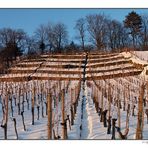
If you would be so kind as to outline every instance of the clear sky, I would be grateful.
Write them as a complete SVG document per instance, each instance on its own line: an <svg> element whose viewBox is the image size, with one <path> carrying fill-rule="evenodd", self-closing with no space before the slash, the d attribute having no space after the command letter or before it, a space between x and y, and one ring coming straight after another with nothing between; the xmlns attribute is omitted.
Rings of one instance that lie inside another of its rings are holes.
<svg viewBox="0 0 148 148"><path fill-rule="evenodd" d="M30 36L40 24L47 24L49 21L54 23L61 22L65 24L67 26L70 38L70 40L73 40L75 35L76 35L74 28L76 20L80 18L80 17L84 17L89 14L99 13L103 13L112 18L121 21L123 21L126 15L133 10L137 12L139 14L148 14L148 9L65 9L61 8L63 9L0 9L0 28L7 27L15 28L19 29L18 28L24 29Z"/></svg>

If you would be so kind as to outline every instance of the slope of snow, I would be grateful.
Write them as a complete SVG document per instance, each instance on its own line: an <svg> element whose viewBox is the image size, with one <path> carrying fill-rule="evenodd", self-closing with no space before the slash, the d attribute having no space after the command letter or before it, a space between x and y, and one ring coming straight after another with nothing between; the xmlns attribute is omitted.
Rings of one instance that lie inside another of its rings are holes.
<svg viewBox="0 0 148 148"><path fill-rule="evenodd" d="M148 64L148 54L147 56L148 52L148 51L135 51L131 52L122 52L121 55L122 55L126 58L128 58L132 60L133 62L141 64Z"/></svg>
<svg viewBox="0 0 148 148"><path fill-rule="evenodd" d="M148 61L148 51L133 51L132 53L136 56L142 60L146 61L147 63Z"/></svg>

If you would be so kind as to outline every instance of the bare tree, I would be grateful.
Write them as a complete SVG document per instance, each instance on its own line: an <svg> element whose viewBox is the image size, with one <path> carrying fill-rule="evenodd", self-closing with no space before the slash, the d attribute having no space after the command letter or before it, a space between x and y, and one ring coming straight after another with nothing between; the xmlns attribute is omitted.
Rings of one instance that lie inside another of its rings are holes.
<svg viewBox="0 0 148 148"><path fill-rule="evenodd" d="M53 30L54 26L51 22L48 22L46 29L47 39L47 43L48 41L47 48L48 46L50 53L52 50L52 49L56 48L54 46L54 42L53 44L54 40L54 36L55 36L53 32L54 28Z"/></svg>
<svg viewBox="0 0 148 148"><path fill-rule="evenodd" d="M95 44L99 51L100 50L105 49L106 47L106 39L107 35L106 37L107 31L107 17L105 15L101 14L92 14L94 15L90 15L86 16L87 24L87 28L90 35L90 38L93 44Z"/></svg>
<svg viewBox="0 0 148 148"><path fill-rule="evenodd" d="M55 48L55 50L56 48L58 52L61 52L62 47L67 43L68 38L68 34L67 29L65 25L61 23L59 23L55 25L53 31L54 36L53 41Z"/></svg>
<svg viewBox="0 0 148 148"><path fill-rule="evenodd" d="M68 38L68 34L67 29L65 25L66 24L60 23L58 23L54 25L52 24L48 24L47 31L48 41L50 45L50 48L54 48L57 52L61 52L62 48L67 44Z"/></svg>
<svg viewBox="0 0 148 148"><path fill-rule="evenodd" d="M27 37L26 42L26 48L27 52L26 50L28 56L31 57L38 53L37 48L38 50L38 46L36 42L35 38L31 37Z"/></svg>
<svg viewBox="0 0 148 148"><path fill-rule="evenodd" d="M129 34L126 28L124 26L122 29L122 33L120 35L121 43L121 47L119 48L123 49L121 48L126 48L130 47L131 42L130 41Z"/></svg>
<svg viewBox="0 0 148 148"><path fill-rule="evenodd" d="M25 47L26 41L26 33L21 29L17 29L17 30L9 28L2 28L4 29L0 29L0 45L2 46L3 50L1 53L2 57L4 58L3 60L7 62L7 66L9 67L9 62L12 62L14 58L14 60L15 60L17 56L21 56L23 53Z"/></svg>
<svg viewBox="0 0 148 148"><path fill-rule="evenodd" d="M124 28L123 24L115 20L108 20L108 24L107 22L108 28L108 47L112 49L114 52L114 50L118 50L118 51L123 48L128 46L128 33L127 33L125 28Z"/></svg>
<svg viewBox="0 0 148 148"><path fill-rule="evenodd" d="M46 47L46 43L47 35L46 30L46 26L42 24L43 25L41 25L36 29L35 34L35 38L36 38L38 42L39 48L41 50L41 54L42 52L43 54Z"/></svg>
<svg viewBox="0 0 148 148"><path fill-rule="evenodd" d="M143 50L147 50L148 46L148 15L143 15L142 18L142 23L141 36L141 47Z"/></svg>
<svg viewBox="0 0 148 148"><path fill-rule="evenodd" d="M81 45L83 50L85 49L85 45L86 35L86 24L85 19L81 18L77 20L76 23L75 28L78 32L78 35L75 37L79 40L80 40Z"/></svg>

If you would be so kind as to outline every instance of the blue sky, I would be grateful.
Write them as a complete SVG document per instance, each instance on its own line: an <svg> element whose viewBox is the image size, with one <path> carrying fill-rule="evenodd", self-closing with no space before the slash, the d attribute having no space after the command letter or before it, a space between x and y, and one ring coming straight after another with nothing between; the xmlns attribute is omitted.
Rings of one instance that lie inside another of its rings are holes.
<svg viewBox="0 0 148 148"><path fill-rule="evenodd" d="M30 36L40 24L46 24L49 22L57 23L58 22L62 22L66 24L68 29L69 35L71 40L74 40L74 37L76 34L74 29L75 23L76 20L81 17L84 17L89 14L98 13L103 13L112 18L121 21L123 21L125 17L129 12L133 10L140 14L148 14L148 9L0 9L0 28L7 27L15 28L19 28L24 29Z"/></svg>

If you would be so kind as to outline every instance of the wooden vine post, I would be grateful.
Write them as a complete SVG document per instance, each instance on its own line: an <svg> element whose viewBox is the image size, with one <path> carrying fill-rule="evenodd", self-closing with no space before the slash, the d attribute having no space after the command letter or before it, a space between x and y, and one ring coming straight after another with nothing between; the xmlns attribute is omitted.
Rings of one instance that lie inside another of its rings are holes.
<svg viewBox="0 0 148 148"><path fill-rule="evenodd" d="M100 122L103 122L103 113L102 115L103 111L103 105L104 105L103 101L104 93L104 89L102 87L102 91L101 95L102 93L101 100L101 107L100 114L101 112Z"/></svg>
<svg viewBox="0 0 148 148"><path fill-rule="evenodd" d="M146 84L147 97L147 102L148 100L148 80ZM148 106L148 101L147 104Z"/></svg>
<svg viewBox="0 0 148 148"><path fill-rule="evenodd" d="M96 86L93 90L93 96L92 97L93 101L93 105L95 103L95 99L96 95L95 97L96 90Z"/></svg>
<svg viewBox="0 0 148 148"><path fill-rule="evenodd" d="M44 117L44 106L43 102L44 104L43 99L43 83L40 83L41 93L41 100L42 112L42 117Z"/></svg>
<svg viewBox="0 0 148 148"><path fill-rule="evenodd" d="M146 87L147 95L146 106L148 106L148 82L147 80ZM145 113L147 117L147 125L148 123L148 107L145 111Z"/></svg>
<svg viewBox="0 0 148 148"><path fill-rule="evenodd" d="M58 84L58 90L60 93L61 89L61 81L59 79ZM60 101L61 99L61 94L60 96Z"/></svg>
<svg viewBox="0 0 148 148"><path fill-rule="evenodd" d="M121 127L120 114L121 114L120 111L120 95L119 97L120 93L120 91L117 87L117 95L118 107L118 127L120 128Z"/></svg>
<svg viewBox="0 0 148 148"><path fill-rule="evenodd" d="M131 96L130 93L129 84L127 87L127 93L125 93L125 98L127 96L128 97L126 103L127 103L127 107L126 120L126 130L129 129L129 124L130 110L130 101L129 101ZM125 87L125 89L126 89L126 88Z"/></svg>
<svg viewBox="0 0 148 148"><path fill-rule="evenodd" d="M48 138L49 140L52 139L52 100L51 93L48 93L47 96L47 102L48 116Z"/></svg>
<svg viewBox="0 0 148 148"><path fill-rule="evenodd" d="M28 85L26 82L25 87L26 88L25 95L27 103L27 108L29 111L29 105L28 92L28 88L29 90Z"/></svg>
<svg viewBox="0 0 148 148"><path fill-rule="evenodd" d="M23 98L22 103L22 111L24 111L24 107L25 99L25 95L24 97L26 89L24 84L23 83L22 94L22 100Z"/></svg>
<svg viewBox="0 0 148 148"><path fill-rule="evenodd" d="M143 100L144 96L145 86L146 85L142 84L140 89L140 93L138 105L138 113L137 124L136 135L136 139L142 139L143 137L142 132L143 134L143 121L144 123L143 118L144 114L142 113L144 112L143 107Z"/></svg>
<svg viewBox="0 0 148 148"><path fill-rule="evenodd" d="M34 112L35 100L35 83L33 83L32 94L32 125L34 125Z"/></svg>
<svg viewBox="0 0 148 148"><path fill-rule="evenodd" d="M109 101L108 110L108 125L107 134L110 134L111 132L111 87L109 82L108 89L108 103Z"/></svg>
<svg viewBox="0 0 148 148"><path fill-rule="evenodd" d="M77 98L78 94L77 96L78 92L77 94L78 90L77 92L78 87L76 85L74 91L75 89L75 115L76 113L77 103L78 99L77 101L78 97Z"/></svg>
<svg viewBox="0 0 148 148"><path fill-rule="evenodd" d="M11 110L12 118L13 116L13 105L12 100L13 102L12 98L13 100L12 94L13 96L13 89L11 85L11 89L10 92L11 96L9 97Z"/></svg>
<svg viewBox="0 0 148 148"><path fill-rule="evenodd" d="M128 104L130 104L131 93L130 92L130 86L128 84Z"/></svg>
<svg viewBox="0 0 148 148"><path fill-rule="evenodd" d="M70 108L71 114L71 125L75 124L74 123L74 117L73 104L73 89L71 87L71 110Z"/></svg>
<svg viewBox="0 0 148 148"><path fill-rule="evenodd" d="M130 128L129 127L129 123L130 111L130 104L127 105L126 118L126 129Z"/></svg>
<svg viewBox="0 0 148 148"><path fill-rule="evenodd" d="M4 124L4 137L5 137L5 139L7 139L7 129L8 129L8 114L9 114L9 91L8 88L6 88L6 114L5 117L6 119L5 119L5 124ZM6 86L7 87L7 86Z"/></svg>
<svg viewBox="0 0 148 148"><path fill-rule="evenodd" d="M94 90L94 86L92 84L92 89L91 98L95 97L93 96L94 92L93 94Z"/></svg>
<svg viewBox="0 0 148 148"><path fill-rule="evenodd" d="M21 106L21 99L20 101L21 93L21 88L20 87L22 86L19 86L19 88L18 92L19 90L18 95L18 105L17 103L18 107L18 115L22 114L21 113L20 104Z"/></svg>
<svg viewBox="0 0 148 148"><path fill-rule="evenodd" d="M62 128L62 139L67 139L67 126L65 116L65 91L63 88L62 93L62 99L61 97L62 101L61 99L62 103L61 105L62 117L62 124L61 122Z"/></svg>
<svg viewBox="0 0 148 148"><path fill-rule="evenodd" d="M99 112L98 108L99 109L98 96L98 90L96 88L95 95L95 104L97 114Z"/></svg>
<svg viewBox="0 0 148 148"><path fill-rule="evenodd" d="M74 108L74 116L76 113L76 105L77 97L76 92L76 88L75 86L73 93L74 91L74 100L73 104Z"/></svg>
<svg viewBox="0 0 148 148"><path fill-rule="evenodd" d="M124 85L124 89L123 92L124 90L123 95L123 100L124 98L123 107L123 111L125 111L126 101L126 90Z"/></svg>
<svg viewBox="0 0 148 148"><path fill-rule="evenodd" d="M16 119L14 117L12 120L14 123L14 127L17 140L19 138L18 135L16 124Z"/></svg>

